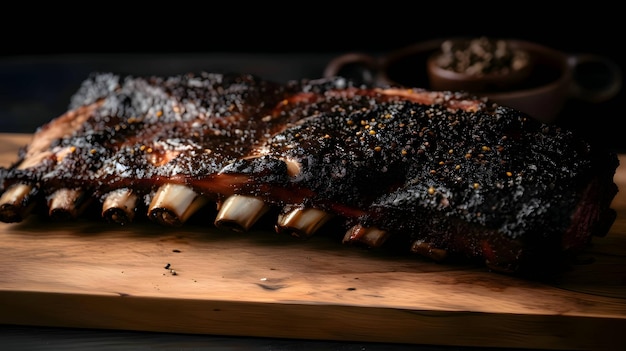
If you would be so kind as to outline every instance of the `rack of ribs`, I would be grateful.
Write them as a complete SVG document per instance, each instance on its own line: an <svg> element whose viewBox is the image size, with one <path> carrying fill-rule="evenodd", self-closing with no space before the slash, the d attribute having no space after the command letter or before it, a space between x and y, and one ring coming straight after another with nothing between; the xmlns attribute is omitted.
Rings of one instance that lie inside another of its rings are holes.
<svg viewBox="0 0 626 351"><path fill-rule="evenodd" d="M571 130L555 125L545 125L516 110L461 92L439 92L416 88L364 85L339 77L314 80L305 79L280 84L249 75L200 73L168 77L123 77L110 73L95 73L86 79L72 98L67 112L38 128L29 144L24 146L13 165L0 169L0 221L19 222L39 211L55 220L72 220L96 211L103 220L130 226L140 215L164 226L183 226L196 211L214 205L216 215L207 225L247 232L264 216L274 216L274 231L305 239L319 231L331 218L344 234L341 242L371 248L393 243L409 252L442 262L453 257L481 261L492 271L519 274L556 271L587 247L592 237L606 235L617 214L609 207L618 190L612 179L618 165L617 154L594 146Z"/></svg>

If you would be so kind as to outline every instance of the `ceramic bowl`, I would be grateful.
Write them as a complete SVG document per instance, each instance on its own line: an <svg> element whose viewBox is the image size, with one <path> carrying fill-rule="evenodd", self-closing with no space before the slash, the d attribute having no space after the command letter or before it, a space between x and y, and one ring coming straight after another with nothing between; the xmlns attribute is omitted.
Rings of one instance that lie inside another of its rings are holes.
<svg viewBox="0 0 626 351"><path fill-rule="evenodd" d="M612 98L621 90L622 80L621 68L609 58L589 53L567 53L533 42L507 38L507 44L511 47L528 53L530 61L529 70L505 76L478 78L437 71L427 63L442 49L442 43L448 40L458 40L467 39L454 37L420 42L377 56L356 52L342 54L332 59L325 68L324 77L339 75L348 76L367 83L424 88L435 90L462 90L486 97L502 105L513 107L545 123L551 123L555 121L569 98L592 103L599 103ZM588 84L590 80L597 81L600 75L604 84ZM589 73L582 74L586 67L597 67Z"/></svg>

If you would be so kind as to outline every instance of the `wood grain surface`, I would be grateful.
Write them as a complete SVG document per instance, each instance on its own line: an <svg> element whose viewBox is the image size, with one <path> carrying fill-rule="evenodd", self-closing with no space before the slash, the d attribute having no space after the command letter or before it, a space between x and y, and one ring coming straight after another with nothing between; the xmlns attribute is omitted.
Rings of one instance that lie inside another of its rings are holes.
<svg viewBox="0 0 626 351"><path fill-rule="evenodd" d="M196 221L180 228L167 228L145 221L119 226L88 218L69 223L56 223L34 216L21 223L0 225L0 323L6 324L94 328L239 336L250 336L468 346L524 348L626 350L626 326L626 196L620 192L612 205L620 215L607 237L594 238L592 247L582 256L589 259L575 267L556 282L542 283L490 272L481 267L458 264L439 264L414 256L398 254L385 249L369 250L343 245L332 235L319 234L306 242L259 228L246 233L222 231ZM28 142L30 135L0 134L0 165L7 166L16 159L17 149ZM620 155L621 166L614 179L622 189L626 187L626 156Z"/></svg>

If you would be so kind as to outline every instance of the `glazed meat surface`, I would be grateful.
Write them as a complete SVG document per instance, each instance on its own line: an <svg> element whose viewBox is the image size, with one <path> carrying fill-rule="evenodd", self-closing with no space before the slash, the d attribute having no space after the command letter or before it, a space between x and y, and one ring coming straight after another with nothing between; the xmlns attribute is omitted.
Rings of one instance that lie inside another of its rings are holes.
<svg viewBox="0 0 626 351"><path fill-rule="evenodd" d="M122 77L108 73L89 76L72 99L68 112L38 129L31 143L20 152L14 165L1 171L0 221L19 222L41 207L53 219L75 219L96 208L105 220L128 225L141 216L167 226L181 226L196 212L215 206L217 214L210 224L246 232L263 216L275 215L275 231L306 239L330 221L344 233L342 241L369 247L391 244L438 261L455 258L483 261L493 271L519 273L557 270L589 244L592 237L606 235L616 216L610 204L618 189L612 181L618 163L616 154L597 148L571 131L555 125L544 125L518 111L464 93L428 91L416 88L360 85L340 77L317 80L303 80L279 84L248 75L200 73L169 77Z"/></svg>

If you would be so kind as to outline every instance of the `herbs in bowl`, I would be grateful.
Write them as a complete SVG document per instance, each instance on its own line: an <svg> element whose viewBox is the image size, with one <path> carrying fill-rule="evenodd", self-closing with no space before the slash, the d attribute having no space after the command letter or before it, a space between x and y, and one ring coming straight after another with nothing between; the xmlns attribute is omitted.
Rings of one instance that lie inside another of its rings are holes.
<svg viewBox="0 0 626 351"><path fill-rule="evenodd" d="M470 39L450 39L442 42L439 50L435 51L427 60L427 71L431 88L437 90L460 90L478 93L506 91L514 89L529 76L533 66L531 57L527 51L517 48L505 39L496 39L484 37Z"/></svg>

